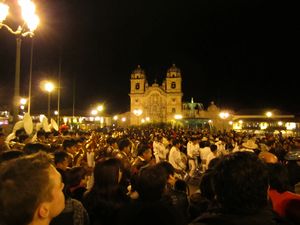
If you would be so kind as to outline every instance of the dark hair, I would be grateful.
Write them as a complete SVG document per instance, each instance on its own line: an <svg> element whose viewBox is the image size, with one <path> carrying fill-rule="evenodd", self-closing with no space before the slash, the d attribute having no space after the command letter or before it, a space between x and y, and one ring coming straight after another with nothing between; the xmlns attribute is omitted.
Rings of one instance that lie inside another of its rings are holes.
<svg viewBox="0 0 300 225"><path fill-rule="evenodd" d="M63 151L59 151L61 150L54 152L54 162L56 166L57 164L63 162L67 157L68 159L69 155L67 152Z"/></svg>
<svg viewBox="0 0 300 225"><path fill-rule="evenodd" d="M73 139L67 139L63 141L63 149L66 150L66 149L71 147L77 144L77 142Z"/></svg>
<svg viewBox="0 0 300 225"><path fill-rule="evenodd" d="M222 206L224 210L233 213L252 213L256 212L267 205L268 174L266 166L254 153L246 152L237 152L226 156L215 166L214 185L217 200Z"/></svg>
<svg viewBox="0 0 300 225"><path fill-rule="evenodd" d="M94 171L94 184L92 188L92 191L96 191L98 193L102 195L110 195L109 193L115 191L118 185L119 181L119 172L121 169L121 164L120 160L114 158L110 158L105 160L97 162Z"/></svg>
<svg viewBox="0 0 300 225"><path fill-rule="evenodd" d="M167 176L172 175L174 175L175 171L175 170L171 163L170 163L166 161L161 161L155 165L158 167L160 167L164 169L167 175Z"/></svg>
<svg viewBox="0 0 300 225"><path fill-rule="evenodd" d="M217 145L213 144L210 145L211 152L215 152L217 149Z"/></svg>
<svg viewBox="0 0 300 225"><path fill-rule="evenodd" d="M279 163L268 163L267 166L269 174L269 180L270 188L273 189L277 190L280 193L282 193L286 191L289 191L290 187L289 184L288 171L286 167Z"/></svg>
<svg viewBox="0 0 300 225"><path fill-rule="evenodd" d="M138 147L137 151L138 155L139 156L140 156L145 152L151 148L147 145L145 144L140 144Z"/></svg>
<svg viewBox="0 0 300 225"><path fill-rule="evenodd" d="M74 187L79 185L82 179L84 179L84 178L87 173L87 171L84 167L80 166L76 166L67 171L67 182L69 187Z"/></svg>
<svg viewBox="0 0 300 225"><path fill-rule="evenodd" d="M6 150L8 151L1 152L0 157L0 163L6 161L17 158L24 155L24 152L23 152L19 150Z"/></svg>
<svg viewBox="0 0 300 225"><path fill-rule="evenodd" d="M150 166L142 170L137 180L137 188L136 188L139 194L141 200L146 201L155 201L161 199L164 189L167 183L167 174L166 176L164 169L163 171L161 167L154 166Z"/></svg>
<svg viewBox="0 0 300 225"><path fill-rule="evenodd" d="M300 200L298 199L291 199L286 203L285 212L285 218L292 222L294 223L292 224L300 224Z"/></svg>
<svg viewBox="0 0 300 225"><path fill-rule="evenodd" d="M124 138L120 140L118 144L118 146L121 151L126 147L130 146L131 143L130 143L129 139L125 138Z"/></svg>
<svg viewBox="0 0 300 225"><path fill-rule="evenodd" d="M46 151L48 150L47 146L43 145L45 144L37 143L28 143L24 146L23 150L25 154L31 154L36 153L40 151Z"/></svg>
<svg viewBox="0 0 300 225"><path fill-rule="evenodd" d="M51 191L52 187L49 176L49 169L51 165L49 156L45 153L39 152L39 153L11 160L1 164L0 169L0 219L7 225L25 225L30 223L39 204L45 201L51 201L53 197Z"/></svg>

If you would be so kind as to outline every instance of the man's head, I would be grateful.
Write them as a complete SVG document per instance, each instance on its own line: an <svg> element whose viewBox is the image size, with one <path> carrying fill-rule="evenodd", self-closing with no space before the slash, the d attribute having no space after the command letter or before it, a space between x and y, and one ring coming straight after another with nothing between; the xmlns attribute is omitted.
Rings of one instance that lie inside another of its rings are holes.
<svg viewBox="0 0 300 225"><path fill-rule="evenodd" d="M225 156L215 167L214 186L217 200L222 206L224 210L233 213L251 213L261 209L267 205L268 176L268 172L265 165L254 153L248 152L239 152Z"/></svg>
<svg viewBox="0 0 300 225"><path fill-rule="evenodd" d="M62 191L63 185L60 175L52 165L47 154L45 153L39 153L27 156L8 161L2 164L0 168L0 224L3 223L7 225L26 225L35 222L39 224L49 224L52 218L58 215L64 208L64 196Z"/></svg>
<svg viewBox="0 0 300 225"><path fill-rule="evenodd" d="M69 164L69 157L70 157L68 153L65 151L55 151L54 154L54 159L55 167L64 171L66 171Z"/></svg>

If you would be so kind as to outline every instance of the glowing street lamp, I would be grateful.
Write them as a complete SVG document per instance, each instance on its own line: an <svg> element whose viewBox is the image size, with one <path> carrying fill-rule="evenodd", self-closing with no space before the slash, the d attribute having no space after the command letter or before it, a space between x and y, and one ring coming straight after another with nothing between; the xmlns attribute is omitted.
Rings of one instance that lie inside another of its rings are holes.
<svg viewBox="0 0 300 225"><path fill-rule="evenodd" d="M91 111L91 115L95 116L96 115L98 114L98 111L94 109L92 110Z"/></svg>
<svg viewBox="0 0 300 225"><path fill-rule="evenodd" d="M267 111L265 115L269 118L273 116L272 112L268 111L268 113Z"/></svg>
<svg viewBox="0 0 300 225"><path fill-rule="evenodd" d="M97 105L97 111L101 112L101 110L102 112L104 108L103 105L99 105L98 107Z"/></svg>
<svg viewBox="0 0 300 225"><path fill-rule="evenodd" d="M18 106L20 91L20 76L21 54L21 43L22 37L28 36L33 37L35 31L39 23L39 17L35 13L35 4L30 0L18 0L19 5L21 8L22 15L24 22L20 23L23 25L19 25L16 30L15 30L3 22L6 18L9 12L9 6L4 3L0 3L0 29L4 27L11 33L16 36L16 56L15 77L14 91L13 108L13 119L15 123L18 118Z"/></svg>

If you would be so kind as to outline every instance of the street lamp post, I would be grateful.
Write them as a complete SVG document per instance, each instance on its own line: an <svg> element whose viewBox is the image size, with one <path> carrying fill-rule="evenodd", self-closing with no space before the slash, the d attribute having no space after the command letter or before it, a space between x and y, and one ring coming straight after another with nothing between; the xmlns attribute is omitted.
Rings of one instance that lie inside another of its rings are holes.
<svg viewBox="0 0 300 225"><path fill-rule="evenodd" d="M33 33L37 26L39 22L39 17L35 13L35 7L34 3L29 0L17 0L20 6L22 11L22 16L24 21L21 26L19 26L15 31L9 26L3 22L6 18L9 12L9 6L3 3L0 3L0 28L5 27L8 31L16 36L16 60L14 89L13 108L13 121L16 122L18 118L18 107L20 92L20 73L21 51L21 45L22 37L28 36L33 37L34 33Z"/></svg>
<svg viewBox="0 0 300 225"><path fill-rule="evenodd" d="M54 84L51 82L46 82L44 86L45 89L48 93L48 119L50 119L50 118L51 114L50 116L51 101L51 92L52 92L54 88Z"/></svg>

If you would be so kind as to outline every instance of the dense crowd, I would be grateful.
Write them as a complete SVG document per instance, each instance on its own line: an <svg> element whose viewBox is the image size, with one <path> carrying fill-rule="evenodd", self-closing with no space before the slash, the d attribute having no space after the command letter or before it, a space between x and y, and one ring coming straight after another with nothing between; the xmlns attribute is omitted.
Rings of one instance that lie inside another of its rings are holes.
<svg viewBox="0 0 300 225"><path fill-rule="evenodd" d="M238 133L234 131L220 131L213 133L205 129L180 129L151 127L107 128L88 132L63 130L47 132L38 130L34 139L22 129L16 131L14 139L10 140L0 132L0 225L44 224L63 225L154 224L289 224L300 224L300 157L291 157L300 146L300 139L279 134L262 134Z"/></svg>

